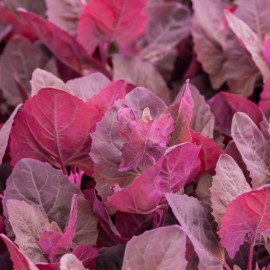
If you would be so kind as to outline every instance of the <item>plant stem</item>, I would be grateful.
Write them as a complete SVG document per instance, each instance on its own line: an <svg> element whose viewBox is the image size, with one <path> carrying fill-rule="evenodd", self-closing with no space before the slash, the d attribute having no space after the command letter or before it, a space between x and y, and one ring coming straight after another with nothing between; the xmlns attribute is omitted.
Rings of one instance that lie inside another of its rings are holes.
<svg viewBox="0 0 270 270"><path fill-rule="evenodd" d="M252 270L253 253L254 249L254 241L252 241L254 240L250 241L249 250L248 263L247 270Z"/></svg>

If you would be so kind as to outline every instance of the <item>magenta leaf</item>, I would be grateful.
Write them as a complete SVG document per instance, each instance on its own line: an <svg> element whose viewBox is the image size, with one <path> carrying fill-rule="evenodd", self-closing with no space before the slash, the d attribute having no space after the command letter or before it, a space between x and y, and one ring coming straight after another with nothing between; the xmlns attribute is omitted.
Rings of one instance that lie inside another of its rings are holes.
<svg viewBox="0 0 270 270"><path fill-rule="evenodd" d="M85 245L79 245L73 250L72 254L76 256L79 260L83 262L83 264L87 266L91 264L96 257L98 257L99 254L97 249L91 246Z"/></svg>
<svg viewBox="0 0 270 270"><path fill-rule="evenodd" d="M146 24L146 17L144 14L144 10L146 6L146 0L139 0L135 2L131 0L118 0L114 1L104 0L93 0L84 7L83 13L80 19L78 31L78 39L91 54L97 44L101 41L116 42L121 45L122 44L131 43L135 41L144 33Z"/></svg>
<svg viewBox="0 0 270 270"><path fill-rule="evenodd" d="M152 230L146 232L138 236L133 237L128 243L126 247L122 269L122 270L137 269L141 269L150 270L154 269L158 270L165 269L176 269L178 270L186 268L187 262L185 258L186 242L186 236L181 227L177 225L173 225Z"/></svg>
<svg viewBox="0 0 270 270"><path fill-rule="evenodd" d="M185 195L171 194L166 194L166 198L173 212L181 227L188 237L193 245L196 252L199 258L199 263L198 270L207 269L223 269L222 264L223 266L224 256L223 251L219 244L217 236L213 230L213 218L211 215L211 209L208 205L203 203L199 201L195 198Z"/></svg>
<svg viewBox="0 0 270 270"><path fill-rule="evenodd" d="M125 142L118 132L117 127L117 111L124 105L125 105L131 108L137 118L141 118L144 110L148 107L153 120L157 119L166 109L164 102L154 95L148 90L144 88L136 88L125 96L125 98L116 102L110 111L106 113L101 121L97 124L96 131L90 135L93 141L90 155L94 163L94 175L96 179L97 185L96 187L100 196L105 198L112 193L110 187L117 183L121 186L124 186L135 177L137 173L132 171L122 172L119 171L119 166L121 162L122 149Z"/></svg>
<svg viewBox="0 0 270 270"><path fill-rule="evenodd" d="M11 150L10 154L12 158L12 164L15 165L21 158L32 158L48 162L66 172L66 166L71 165L78 167L90 174L92 173L92 163L89 156L91 141L89 133L95 129L97 111L89 106L81 100L63 91L49 88L40 90L37 95L25 102L24 107L19 113L15 121L14 126L11 132Z"/></svg>
<svg viewBox="0 0 270 270"><path fill-rule="evenodd" d="M264 235L268 237L270 236L269 228L270 220L270 216L267 210L270 205L269 194L270 196L270 185L266 185L261 188L247 192L239 196L234 200L230 203L224 216L221 222L221 228L219 232L218 232L221 239L221 243L226 249L230 257L230 258L234 258L236 253L244 242L247 236L248 237L252 250L255 243L256 239L260 238Z"/></svg>
<svg viewBox="0 0 270 270"><path fill-rule="evenodd" d="M253 188L257 188L269 182L270 172L269 168L270 164L270 147L267 140L266 140L261 132L252 120L244 113L237 112L234 116L232 123L232 136L237 147L240 152L249 172L252 179L252 184Z"/></svg>
<svg viewBox="0 0 270 270"><path fill-rule="evenodd" d="M261 98L259 103L259 107L265 112L269 109L270 109L270 79L268 80L264 83L263 90L261 93L260 98Z"/></svg>
<svg viewBox="0 0 270 270"><path fill-rule="evenodd" d="M0 236L7 246L10 254L13 265L14 270L38 270L38 268L25 256L11 240L3 234L0 235Z"/></svg>
<svg viewBox="0 0 270 270"><path fill-rule="evenodd" d="M113 74L113 80L120 80L122 79L128 82L139 86L144 87L150 90L167 103L171 102L170 101L170 92L164 80L157 69L156 69L154 65L149 62L143 61L137 58L133 59L123 57L119 54L115 54L113 57L113 67L114 65ZM148 78L156 78L153 80ZM145 67L142 69L141 67Z"/></svg>
<svg viewBox="0 0 270 270"><path fill-rule="evenodd" d="M19 104L15 109L9 118L1 128L0 133L0 164L2 163L6 150L6 149L8 145L9 137L12 127L13 123L17 113L20 109L22 105L23 104Z"/></svg>
<svg viewBox="0 0 270 270"><path fill-rule="evenodd" d="M122 149L121 163L119 167L119 171L123 171L134 170L138 168L147 168L149 167L161 158L165 151L169 136L172 132L174 128L173 125L173 120L169 114L161 114L159 118L155 120L152 120L150 111L146 108L143 112L142 119L137 119L130 107L124 106L119 109L117 117L118 122L117 125L118 132L125 142ZM132 156L129 154L132 153Z"/></svg>
<svg viewBox="0 0 270 270"><path fill-rule="evenodd" d="M138 177L127 187L115 192L112 196L108 197L107 201L105 205L124 212L147 214L152 212L157 209L157 208L164 198L166 192L178 192L187 183L193 179L199 171L200 167L200 163L198 159L198 155L200 150L199 148L189 143L188 143L175 146L168 150L162 158L155 164Z"/></svg>
<svg viewBox="0 0 270 270"><path fill-rule="evenodd" d="M211 190L211 201L213 210L213 214L217 222L220 223L220 221L224 215L229 204L232 201L238 196L243 193L251 190L250 186L249 186L243 173L237 164L232 157L226 154L222 154L219 159L216 166L216 174L213 178L212 186L210 190Z"/></svg>

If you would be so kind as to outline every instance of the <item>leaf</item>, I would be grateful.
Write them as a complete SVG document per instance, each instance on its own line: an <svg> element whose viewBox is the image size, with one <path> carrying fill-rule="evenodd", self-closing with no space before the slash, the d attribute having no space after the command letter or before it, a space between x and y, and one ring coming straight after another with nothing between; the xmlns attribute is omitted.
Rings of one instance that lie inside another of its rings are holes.
<svg viewBox="0 0 270 270"><path fill-rule="evenodd" d="M189 82L187 82L183 89L183 93L182 97L170 106L167 111L171 114L174 120L175 129L171 136L169 144L174 145L183 142L190 142L192 138L191 139L190 129L190 125L192 118L192 113L194 106L193 97L192 99L191 92L189 86Z"/></svg>
<svg viewBox="0 0 270 270"><path fill-rule="evenodd" d="M8 220L8 213L6 205L8 200L14 199L15 200L22 200L29 204L40 205L48 216L50 221L55 221L63 231L69 216L71 202L73 194L79 194L80 192L76 186L69 183L67 176L63 175L62 171L57 169L52 168L49 164L30 159L22 159L14 168L7 182L7 186L3 198L4 215ZM10 230L8 232L10 235Z"/></svg>
<svg viewBox="0 0 270 270"><path fill-rule="evenodd" d="M69 92L69 91L66 85L61 79L57 77L53 74L45 70L38 68L34 70L33 74L32 72L31 87L31 95L32 97L38 93L40 89L45 88L53 88Z"/></svg>
<svg viewBox="0 0 270 270"><path fill-rule="evenodd" d="M60 260L60 270L86 270L83 265L82 263L75 255L71 254L67 254L63 256L62 256Z"/></svg>
<svg viewBox="0 0 270 270"><path fill-rule="evenodd" d="M85 101L89 100L89 99L100 92L100 90L104 88L110 84L110 80L105 76L101 73L93 73L93 74L82 77L67 81L66 85L71 91L73 95L82 99Z"/></svg>
<svg viewBox="0 0 270 270"><path fill-rule="evenodd" d="M166 147L169 137L173 130L173 120L170 114L161 114L159 118L154 120L151 119L151 112L146 109L143 112L142 119L136 119L135 115L130 107L124 106L118 110L117 119L117 128L120 135L125 140L122 150L121 162L119 167L119 171L123 171L134 170L140 168L147 168L153 164L162 157L166 149ZM132 153L132 156L129 154Z"/></svg>
<svg viewBox="0 0 270 270"><path fill-rule="evenodd" d="M159 97L163 99L166 103L170 103L170 92L164 80L160 74L152 64L138 59L133 59L125 58L119 54L114 54L112 59L113 63L113 80L120 80L122 79L130 83L149 89Z"/></svg>
<svg viewBox="0 0 270 270"><path fill-rule="evenodd" d="M96 45L101 41L117 42L120 45L134 42L144 33L146 24L146 17L143 13L146 6L146 0L139 0L135 2L131 0L118 0L114 1L106 0L91 0L85 7L79 23L78 34L78 40L86 47L91 54L95 46L91 42L89 46L88 41L97 40Z"/></svg>
<svg viewBox="0 0 270 270"><path fill-rule="evenodd" d="M94 174L97 184L96 188L99 194L102 198L106 198L110 194L112 194L110 187L117 183L122 187L128 184L128 182L136 176L136 173L132 172L119 172L119 166L121 161L122 149L124 141L120 136L117 129L117 111L124 105L130 107L133 111L136 117L141 118L144 109L148 107L151 113L152 119L157 119L166 109L165 103L148 90L144 88L136 88L126 95L124 99L116 101L110 112L106 113L101 121L97 123L95 132L91 134L92 142L92 146L90 155L94 163Z"/></svg>
<svg viewBox="0 0 270 270"><path fill-rule="evenodd" d="M12 113L9 118L1 128L0 133L0 165L2 162L6 151L6 147L7 148L10 135L10 134L14 120L18 111L19 111L22 106L22 104L19 104Z"/></svg>
<svg viewBox="0 0 270 270"><path fill-rule="evenodd" d="M49 22L50 21L64 30L68 32L73 36L77 35L77 30L80 14L81 16L82 8L82 1L78 0L69 0L59 1L49 0L45 0L46 5L47 7L47 11L46 13L48 17Z"/></svg>
<svg viewBox="0 0 270 270"><path fill-rule="evenodd" d="M252 179L252 187L257 188L269 182L270 173L269 169L270 163L270 147L268 143L264 137L261 132L252 120L246 114L238 112L234 115L232 123L232 136L239 151L240 152L249 172Z"/></svg>
<svg viewBox="0 0 270 270"><path fill-rule="evenodd" d="M222 154L219 159L217 163L216 169L216 174L213 178L212 187L210 188L211 192L211 201L213 210L213 214L217 223L221 223L220 222L226 211L228 205L236 198L242 193L250 191L251 189L247 182L245 177L243 173L237 164L232 157L226 154Z"/></svg>
<svg viewBox="0 0 270 270"><path fill-rule="evenodd" d="M160 160L140 175L128 186L115 192L112 196L108 197L107 202L104 202L106 206L111 207L124 212L146 214L150 213L157 209L159 205L164 199L165 193L170 192L177 192L182 188L196 176L200 167L200 163L198 159L198 156L200 149L192 144L188 143L180 144L168 150Z"/></svg>
<svg viewBox="0 0 270 270"><path fill-rule="evenodd" d="M253 121L259 127L264 120L264 116L262 112L257 105L242 96L226 92L220 92L208 101L209 106L210 105L211 109L215 116L216 120L216 124L219 130L224 134L231 137L231 127L233 115L237 112L242 112L248 115Z"/></svg>
<svg viewBox="0 0 270 270"><path fill-rule="evenodd" d="M122 270L135 269L133 270L140 269L150 270L154 269L158 270L167 269L176 269L178 270L186 268L187 262L185 258L186 241L186 237L184 231L177 225L164 227L159 228L145 232L139 236L133 237L128 243L126 247L122 269ZM159 243L158 245L155 243Z"/></svg>
<svg viewBox="0 0 270 270"><path fill-rule="evenodd" d="M14 36L8 43L0 59L0 89L2 89L4 97L9 105L15 106L22 102L30 96L30 91L29 93L30 86L29 81L31 78L32 72L38 67L44 67L48 59L42 51L28 40L24 38L19 36Z"/></svg>
<svg viewBox="0 0 270 270"><path fill-rule="evenodd" d="M262 110L264 112L266 112L270 107L270 79L268 80L264 83L263 90L260 95L260 99L259 106Z"/></svg>
<svg viewBox="0 0 270 270"><path fill-rule="evenodd" d="M66 173L66 166L71 165L79 167L88 173L92 172L91 160L89 156L91 141L89 133L95 129L97 111L90 107L81 100L62 91L54 89L46 88L39 91L37 95L25 102L24 107L19 113L16 118L14 126L11 132L10 154L12 159L13 167L20 159L29 157L48 162L57 167L62 168Z"/></svg>
<svg viewBox="0 0 270 270"><path fill-rule="evenodd" d="M178 43L188 36L189 32L189 11L185 6L175 2L165 2L163 3L157 3L149 4L146 9L146 13L148 18L147 23L147 28L146 37L147 45L142 49L140 53L140 57L144 60L155 62L166 55L171 52Z"/></svg>
<svg viewBox="0 0 270 270"><path fill-rule="evenodd" d="M211 215L211 208L206 204L199 202L196 198L190 197L186 195L170 194L166 194L166 198L176 218L180 224L184 232L185 232L192 243L197 254L199 258L199 264L198 269L223 269L223 265L224 255L220 246L218 240L217 236L213 230L213 218Z"/></svg>
<svg viewBox="0 0 270 270"><path fill-rule="evenodd" d="M89 56L87 54L83 47L70 35L65 31L50 22L45 20L38 16L32 13L21 10L20 9L19 13L24 22L27 23L34 35L40 39L50 50L59 60L76 72L80 73L83 67L83 65L87 63L89 66L95 69L105 71L103 72L107 73L101 64Z"/></svg>
<svg viewBox="0 0 270 270"><path fill-rule="evenodd" d="M234 200L230 203L224 216L221 222L221 228L218 233L221 239L221 243L226 249L228 253L230 258L234 258L236 253L244 242L247 236L252 246L254 245L256 239L262 237L262 235L270 236L269 230L270 218L269 212L266 212L270 205L270 192L270 186L265 184L262 188L245 193L239 196Z"/></svg>
<svg viewBox="0 0 270 270"><path fill-rule="evenodd" d="M38 270L38 268L25 256L11 240L3 234L0 235L0 236L5 243L9 251L13 265L14 270Z"/></svg>
<svg viewBox="0 0 270 270"><path fill-rule="evenodd" d="M227 5L224 1L220 0L215 1L207 0L192 0L193 7L194 13L192 20L192 24L191 31L194 43L194 49L197 55L199 62L202 64L203 68L209 75L211 83L214 89L220 88L225 81L224 75L226 71L223 66L226 58L224 54L223 48L225 44L225 36L224 34L225 30L223 9L227 7Z"/></svg>
<svg viewBox="0 0 270 270"><path fill-rule="evenodd" d="M256 33L254 33L250 27L243 21L228 11L225 11L225 15L227 20L230 27L244 45L251 55L252 59L253 60L260 71L265 81L270 78L270 70L263 58L263 45Z"/></svg>
<svg viewBox="0 0 270 270"><path fill-rule="evenodd" d="M15 241L21 250L31 261L35 263L42 262L47 262L38 244L38 240L42 230L47 228L50 226L48 218L42 207L38 205L30 204L24 201L15 200L11 199L12 200L7 200L6 206L8 211L9 220L16 237Z"/></svg>

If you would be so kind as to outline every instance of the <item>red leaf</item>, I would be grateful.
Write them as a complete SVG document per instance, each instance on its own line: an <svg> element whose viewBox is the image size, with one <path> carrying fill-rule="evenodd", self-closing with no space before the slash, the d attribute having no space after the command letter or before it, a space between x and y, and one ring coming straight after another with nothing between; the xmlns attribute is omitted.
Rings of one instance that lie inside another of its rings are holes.
<svg viewBox="0 0 270 270"><path fill-rule="evenodd" d="M1 233L1 237L6 244L8 248L11 258L13 265L14 270L38 270L38 269L18 248L9 238L2 234Z"/></svg>
<svg viewBox="0 0 270 270"><path fill-rule="evenodd" d="M144 33L146 24L146 17L143 13L146 6L146 0L138 0L135 2L132 0L117 0L113 1L107 0L92 0L85 7L79 23L78 36L79 40L91 54L98 42L103 40L111 42L115 41L119 44L124 44L134 42Z"/></svg>
<svg viewBox="0 0 270 270"><path fill-rule="evenodd" d="M240 247L244 242L247 235L253 246L256 240L256 239L261 237L264 233L268 237L270 237L270 215L269 211L267 211L270 207L270 185L265 185L260 189L254 190L243 194L239 196L234 200L230 203L224 216L221 222L221 228L219 232L219 236L221 237L221 243L226 249L230 257L233 258Z"/></svg>
<svg viewBox="0 0 270 270"><path fill-rule="evenodd" d="M52 89L41 89L38 94L26 101L24 107L19 113L15 121L11 134L10 154L12 159L13 166L22 158L28 157L48 162L57 167L62 168L64 172L67 165L73 165L83 169L88 173L92 173L92 163L89 156L91 141L90 132L94 131L96 122L97 112L81 100L60 90Z"/></svg>
<svg viewBox="0 0 270 270"><path fill-rule="evenodd" d="M263 90L261 93L260 97L261 99L259 103L259 107L261 108L263 112L266 112L269 108L270 110L270 79L268 80L264 83Z"/></svg>

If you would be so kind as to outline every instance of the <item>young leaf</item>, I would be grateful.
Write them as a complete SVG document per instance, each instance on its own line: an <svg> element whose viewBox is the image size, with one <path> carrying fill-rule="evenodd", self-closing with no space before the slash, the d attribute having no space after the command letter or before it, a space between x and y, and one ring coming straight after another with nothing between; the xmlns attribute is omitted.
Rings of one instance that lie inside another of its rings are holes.
<svg viewBox="0 0 270 270"><path fill-rule="evenodd" d="M93 142L90 155L94 162L94 175L97 181L97 188L99 195L105 198L110 194L112 194L110 187L117 183L122 187L129 183L137 174L133 172L119 172L119 165L121 161L122 149L124 142L123 138L119 134L117 128L117 111L124 105L125 105L131 108L137 118L141 118L144 110L148 107L151 113L152 119L157 119L166 109L165 103L148 90L144 88L136 88L126 95L124 99L117 101L109 112L107 112L101 121L97 124L96 131L90 135Z"/></svg>
<svg viewBox="0 0 270 270"><path fill-rule="evenodd" d="M35 263L42 262L47 262L38 244L38 240L40 235L42 231L50 226L48 218L42 207L38 205L30 204L24 201L15 200L11 199L12 200L8 200L6 204L8 212L9 220L16 237L15 241L21 250L31 261Z"/></svg>
<svg viewBox="0 0 270 270"><path fill-rule="evenodd" d="M79 167L86 172L91 174L92 170L91 160L89 156L91 141L89 133L94 130L98 114L96 110L88 106L81 100L60 90L52 89L49 88L40 90L37 95L26 101L24 107L17 116L11 134L10 154L12 158L13 167L21 158L34 158L42 161L46 161L57 167L62 168L66 173L66 166L71 165Z"/></svg>
<svg viewBox="0 0 270 270"><path fill-rule="evenodd" d="M3 234L0 235L0 236L5 243L9 251L13 265L14 270L38 270L38 269L30 260L30 259L25 256L11 240Z"/></svg>
<svg viewBox="0 0 270 270"><path fill-rule="evenodd" d="M125 58L119 54L115 54L112 59L114 68L113 69L113 80L120 80L122 79L130 83L149 89L159 97L163 99L166 103L170 103L170 92L164 80L158 71L154 66L154 65L148 62L137 59L133 59ZM154 78L156 79L149 79Z"/></svg>
<svg viewBox="0 0 270 270"><path fill-rule="evenodd" d="M75 255L71 254L67 254L63 256L62 256L60 260L60 270L86 270L88 269L84 268L83 264Z"/></svg>
<svg viewBox="0 0 270 270"><path fill-rule="evenodd" d="M252 187L257 188L269 182L270 172L269 168L270 164L270 147L268 143L264 137L261 132L255 124L246 114L238 112L234 116L232 122L232 136L239 151L240 152L249 172L252 179Z"/></svg>
<svg viewBox="0 0 270 270"><path fill-rule="evenodd" d="M250 191L243 194L239 196L234 200L230 203L224 216L221 222L221 228L218 233L221 239L221 243L226 249L230 257L230 258L234 258L236 253L244 242L247 236L250 241L251 248L253 247L257 238L261 238L263 235L270 236L269 230L270 222L270 215L267 210L270 206L270 185L266 185L259 189Z"/></svg>
<svg viewBox="0 0 270 270"><path fill-rule="evenodd" d="M19 104L15 109L9 118L1 128L0 133L0 164L2 163L8 144L9 138L13 123L17 113L21 107L22 105L23 104Z"/></svg>
<svg viewBox="0 0 270 270"><path fill-rule="evenodd" d="M219 159L216 166L216 174L213 178L212 187L210 188L211 192L211 201L213 210L213 214L218 224L224 215L229 204L232 201L238 196L243 193L251 190L250 186L249 186L243 173L237 164L232 157L226 154L222 154Z"/></svg>
<svg viewBox="0 0 270 270"><path fill-rule="evenodd" d="M261 73L265 81L270 78L270 70L263 58L263 45L259 38L246 23L228 11L225 11L225 15L230 27L244 45L251 55L253 60L257 66Z"/></svg>
<svg viewBox="0 0 270 270"><path fill-rule="evenodd" d="M211 215L211 208L206 204L199 202L196 198L190 197L186 195L170 194L166 194L166 198L176 218L180 224L184 232L185 232L192 243L197 254L199 258L199 263L198 270L207 269L223 269L224 254L219 244L217 236L213 230L213 218Z"/></svg>
<svg viewBox="0 0 270 270"><path fill-rule="evenodd" d="M113 1L107 0L92 0L85 7L79 23L78 36L79 40L91 54L96 44L102 41L116 42L121 45L134 42L144 33L146 24L146 17L143 13L146 6L146 0L139 0L135 2L131 0L117 0ZM87 43L92 39L96 42Z"/></svg>
<svg viewBox="0 0 270 270"><path fill-rule="evenodd" d="M154 269L158 270L167 269L177 269L175 270L185 269L187 265L187 262L185 258L186 246L186 236L181 227L177 225L163 227L148 231L138 236L133 237L128 243L126 247L122 269L122 270L137 269L141 269L150 270Z"/></svg>

